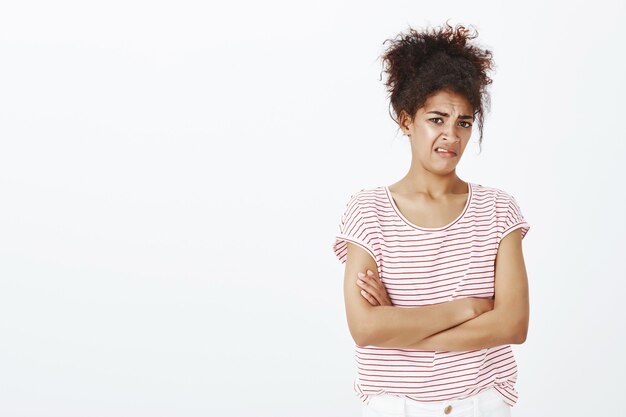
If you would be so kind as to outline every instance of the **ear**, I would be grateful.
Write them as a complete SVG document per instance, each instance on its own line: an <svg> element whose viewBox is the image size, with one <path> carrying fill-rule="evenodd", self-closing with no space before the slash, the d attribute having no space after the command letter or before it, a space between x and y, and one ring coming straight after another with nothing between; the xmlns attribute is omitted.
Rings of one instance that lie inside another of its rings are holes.
<svg viewBox="0 0 626 417"><path fill-rule="evenodd" d="M400 127L405 135L406 134L407 134L409 130L409 126L413 121L412 119L405 110L401 110L399 120Z"/></svg>

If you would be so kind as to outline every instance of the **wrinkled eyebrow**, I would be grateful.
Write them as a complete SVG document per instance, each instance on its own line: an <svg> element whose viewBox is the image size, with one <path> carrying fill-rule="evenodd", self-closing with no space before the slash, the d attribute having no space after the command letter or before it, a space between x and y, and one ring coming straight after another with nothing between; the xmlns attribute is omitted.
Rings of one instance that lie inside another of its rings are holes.
<svg viewBox="0 0 626 417"><path fill-rule="evenodd" d="M431 111L426 113L432 113L447 117L449 116L449 114L444 112L436 111ZM473 116L471 115L459 115L458 119L472 119L473 121Z"/></svg>

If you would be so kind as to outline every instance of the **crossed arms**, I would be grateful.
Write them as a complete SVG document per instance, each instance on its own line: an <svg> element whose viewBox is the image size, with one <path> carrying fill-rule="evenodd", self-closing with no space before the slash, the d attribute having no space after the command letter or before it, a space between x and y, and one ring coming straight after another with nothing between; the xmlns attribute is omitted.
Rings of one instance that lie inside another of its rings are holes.
<svg viewBox="0 0 626 417"><path fill-rule="evenodd" d="M515 229L500 241L495 263L495 300L472 298L463 298L428 306L408 308L394 306L377 300L389 300L386 291L379 279L376 263L369 253L357 245L349 243L344 280L344 293L347 320L350 332L357 345L445 351L463 351L480 349L508 344L521 344L526 340L529 318L529 301L527 276L522 249L521 229ZM373 276L365 276L363 284L357 284L358 272L372 270Z"/></svg>

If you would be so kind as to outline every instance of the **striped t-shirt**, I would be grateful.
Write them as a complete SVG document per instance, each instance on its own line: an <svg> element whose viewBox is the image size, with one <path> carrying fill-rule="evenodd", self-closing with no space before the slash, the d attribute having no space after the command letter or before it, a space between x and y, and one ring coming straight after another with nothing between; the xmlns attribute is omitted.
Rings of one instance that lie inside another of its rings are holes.
<svg viewBox="0 0 626 417"><path fill-rule="evenodd" d="M469 182L468 197L462 213L448 225L436 228L419 227L407 220L399 210L387 186L359 190L350 197L345 207L333 245L333 251L343 265L347 260L347 241L358 245L370 253L376 262L379 276L387 291L393 305L399 307L424 306L466 297L490 297L494 295L495 273L495 260L500 240L514 229L521 228L522 239L530 228L513 196L500 189ZM355 345L357 373L353 386L356 395L364 404L369 404L370 396L385 393L406 396L411 399L424 402L463 399L493 386L510 407L517 403L518 393L516 389L517 368L511 346L505 345L483 349L458 352L389 348Z"/></svg>

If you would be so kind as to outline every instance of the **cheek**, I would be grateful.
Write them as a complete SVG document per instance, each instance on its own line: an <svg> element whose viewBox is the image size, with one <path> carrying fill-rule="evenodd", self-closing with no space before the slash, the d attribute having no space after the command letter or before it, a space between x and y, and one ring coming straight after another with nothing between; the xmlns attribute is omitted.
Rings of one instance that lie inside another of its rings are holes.
<svg viewBox="0 0 626 417"><path fill-rule="evenodd" d="M437 140L440 134L439 129L435 126L421 125L415 129L415 137L417 140L420 147L428 148L432 148Z"/></svg>
<svg viewBox="0 0 626 417"><path fill-rule="evenodd" d="M421 124L417 130L418 130L419 134L420 134L424 137L430 138L435 137L439 134L439 130L440 130L438 126L434 124L425 122L426 123Z"/></svg>

